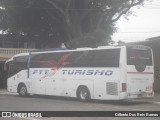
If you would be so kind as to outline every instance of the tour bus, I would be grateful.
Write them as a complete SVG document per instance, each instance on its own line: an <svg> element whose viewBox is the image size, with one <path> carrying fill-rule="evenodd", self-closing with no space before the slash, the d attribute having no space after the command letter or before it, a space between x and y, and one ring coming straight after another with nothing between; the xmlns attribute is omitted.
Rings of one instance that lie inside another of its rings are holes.
<svg viewBox="0 0 160 120"><path fill-rule="evenodd" d="M24 96L37 94L42 95L49 95L71 97L76 97L82 101L86 101L90 99L109 100L119 100L137 98L152 98L154 95L153 87L154 79L154 71L153 54L151 48L146 46L136 45L130 45L126 46L112 47L103 46L96 48L80 48L73 50L55 50L37 51L33 51L28 53L24 53L18 54L14 56L10 59L6 61L8 68L8 73L7 88L9 92L17 92L20 96Z"/></svg>

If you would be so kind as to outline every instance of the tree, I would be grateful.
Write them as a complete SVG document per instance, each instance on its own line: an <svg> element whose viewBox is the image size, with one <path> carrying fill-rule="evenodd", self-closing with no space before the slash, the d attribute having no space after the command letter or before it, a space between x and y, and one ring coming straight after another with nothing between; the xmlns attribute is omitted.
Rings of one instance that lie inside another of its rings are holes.
<svg viewBox="0 0 160 120"><path fill-rule="evenodd" d="M111 41L111 36L116 30L115 22L123 15L128 15L131 13L130 10L132 7L143 4L144 0L86 0L11 0L1 0L1 3L4 8L7 8L4 10L3 18L1 15L1 21L7 21L6 24L0 23L0 27L3 31L7 31L8 33L23 34L30 36L37 35L45 38L49 37L55 42L59 43L64 42L68 46L73 48L80 47L95 47L99 45L108 45Z"/></svg>
<svg viewBox="0 0 160 120"><path fill-rule="evenodd" d="M66 28L66 33L68 30L68 37L71 43L75 46L95 46L101 44L108 44L110 39L110 37L115 30L115 23L123 14L127 14L131 8L132 7L143 3L143 0L119 0L117 3L117 0L76 0L66 0L66 2L62 2L62 0L59 1L60 5L58 5L52 0L45 0L49 3L55 8L57 9L64 19L65 27L63 28Z"/></svg>
<svg viewBox="0 0 160 120"><path fill-rule="evenodd" d="M64 32L61 26L61 21L59 20L52 20L48 14L47 15L45 9L42 9L34 6L32 7L33 4L36 4L34 0L33 1L29 0L11 0L13 1L7 0L3 0L5 1L1 1L2 6L6 9L2 10L0 11L2 11L0 27L2 30L8 34L14 35L15 37L13 38L18 39L18 37L21 37L22 39L22 34L27 39L30 41L36 41L38 38L40 42L47 45L49 47L57 47L62 42L61 39L60 33L64 33ZM42 1L44 0L40 0Z"/></svg>

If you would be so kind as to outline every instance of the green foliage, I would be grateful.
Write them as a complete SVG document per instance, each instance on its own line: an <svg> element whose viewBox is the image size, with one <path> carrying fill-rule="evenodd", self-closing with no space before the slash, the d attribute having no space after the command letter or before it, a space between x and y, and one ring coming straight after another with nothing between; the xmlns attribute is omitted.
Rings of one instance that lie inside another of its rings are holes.
<svg viewBox="0 0 160 120"><path fill-rule="evenodd" d="M111 36L116 30L115 24L118 19L123 15L129 13L131 7L142 4L144 0L85 0L0 0L0 5L6 9L0 9L0 29L4 31L9 34L16 34L25 35L28 37L32 38L32 36L39 36L40 42L48 42L45 40L49 39L57 43L63 42L70 47L74 48L79 47L95 47L99 45L108 45L111 41Z"/></svg>

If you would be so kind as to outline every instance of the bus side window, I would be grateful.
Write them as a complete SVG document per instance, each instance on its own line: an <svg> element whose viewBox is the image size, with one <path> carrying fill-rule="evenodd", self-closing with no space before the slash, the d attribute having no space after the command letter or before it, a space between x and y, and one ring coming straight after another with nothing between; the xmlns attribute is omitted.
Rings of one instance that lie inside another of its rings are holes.
<svg viewBox="0 0 160 120"><path fill-rule="evenodd" d="M73 66L76 67L90 67L90 61L91 61L93 57L91 53L91 51L77 51L79 52L74 52L77 54L74 60L73 61Z"/></svg>
<svg viewBox="0 0 160 120"><path fill-rule="evenodd" d="M95 54L93 60L92 58L91 66L94 67L119 67L120 52L120 49L110 49L106 50L103 50L93 51L94 53Z"/></svg>

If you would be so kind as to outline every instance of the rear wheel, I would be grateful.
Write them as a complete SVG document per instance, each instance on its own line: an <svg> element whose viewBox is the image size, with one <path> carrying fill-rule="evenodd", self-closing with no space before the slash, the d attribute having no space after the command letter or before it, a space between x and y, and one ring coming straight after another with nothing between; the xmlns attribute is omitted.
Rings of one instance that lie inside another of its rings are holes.
<svg viewBox="0 0 160 120"><path fill-rule="evenodd" d="M23 84L19 86L18 89L19 96L24 97L28 95L26 86Z"/></svg>
<svg viewBox="0 0 160 120"><path fill-rule="evenodd" d="M88 89L89 88L82 86L84 87L80 87L78 90L78 91L77 95L79 100L82 101L89 101L90 99L90 93Z"/></svg>

